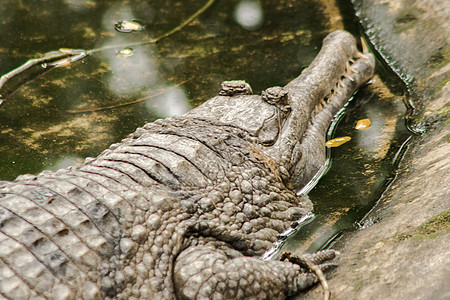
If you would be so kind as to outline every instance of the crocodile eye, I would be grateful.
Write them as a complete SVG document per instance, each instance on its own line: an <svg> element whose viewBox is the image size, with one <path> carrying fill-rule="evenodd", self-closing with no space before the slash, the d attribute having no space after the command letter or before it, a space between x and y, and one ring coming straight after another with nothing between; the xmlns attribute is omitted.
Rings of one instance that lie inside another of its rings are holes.
<svg viewBox="0 0 450 300"><path fill-rule="evenodd" d="M276 87L271 87L262 92L261 96L263 100L270 104L274 105L284 112L288 112L290 110L289 103L289 92L285 90L282 87L278 86L274 86Z"/></svg>

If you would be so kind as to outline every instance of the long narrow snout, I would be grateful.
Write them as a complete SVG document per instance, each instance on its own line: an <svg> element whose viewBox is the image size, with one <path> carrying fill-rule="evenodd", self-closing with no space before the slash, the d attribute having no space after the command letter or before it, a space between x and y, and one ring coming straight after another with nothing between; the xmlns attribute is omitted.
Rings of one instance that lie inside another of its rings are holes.
<svg viewBox="0 0 450 300"><path fill-rule="evenodd" d="M355 91L372 77L374 71L375 61L372 54L359 52L356 45L356 41L352 35L347 32L338 30L330 34L324 39L322 49L308 68L303 71L301 75L288 84L284 88L289 94L289 101L291 112L282 129L280 136L274 145L265 149L266 153L272 157L281 167L286 169L282 172L285 181L289 181L295 189L300 189L309 181L325 162L325 135L333 117L352 96Z"/></svg>

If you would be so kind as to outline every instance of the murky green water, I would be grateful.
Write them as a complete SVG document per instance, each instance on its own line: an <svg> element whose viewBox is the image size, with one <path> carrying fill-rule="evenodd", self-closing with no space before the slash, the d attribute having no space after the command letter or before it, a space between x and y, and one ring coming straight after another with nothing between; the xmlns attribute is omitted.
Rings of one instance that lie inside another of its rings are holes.
<svg viewBox="0 0 450 300"><path fill-rule="evenodd" d="M170 31L189 17L208 1L112 1L52 0L40 2L28 0L3 0L0 9L2 32L0 36L0 74L4 74L31 59L62 48L89 49L110 48L96 52L80 61L41 74L45 69L39 64L9 80L0 91L0 95L7 96L0 106L0 179L10 180L23 173L37 173L45 169L55 169L79 162L88 156L95 156L112 143L119 141L137 127L156 119L182 113L216 95L222 80L244 79L251 84L255 93L270 86L286 84L300 73L312 60L319 50L323 38L334 29L344 28L358 35L358 27L347 1L258 1L254 0L228 1L216 0L212 6L182 30L154 44L134 45L156 38ZM402 91L391 88L402 84L392 75L381 73L372 84L362 89L341 122L335 136L351 135L352 141L333 151L333 167L309 195L315 204L316 220L293 240L287 247L313 249L338 232L352 227L355 221L367 212L379 196L392 172L392 158L407 135L402 119L406 110L402 102ZM146 25L146 30L129 33L121 33L115 30L115 23L125 19L139 19ZM373 126L367 130L358 132L352 128L357 119L371 118ZM134 55L124 56L116 53L132 43ZM72 112L79 110L91 110L124 104L132 101L136 104L88 112Z"/></svg>

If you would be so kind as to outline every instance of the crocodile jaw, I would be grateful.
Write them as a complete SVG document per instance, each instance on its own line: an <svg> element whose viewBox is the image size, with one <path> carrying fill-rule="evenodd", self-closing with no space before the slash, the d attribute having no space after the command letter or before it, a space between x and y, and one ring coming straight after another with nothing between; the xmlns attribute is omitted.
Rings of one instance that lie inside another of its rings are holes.
<svg viewBox="0 0 450 300"><path fill-rule="evenodd" d="M271 146L264 149L265 153L272 157L279 167L283 182L289 182L294 189L298 190L308 183L324 164L325 160L325 140L326 132L334 116L352 96L359 87L372 77L374 70L375 60L372 54L359 52L356 47L356 42L352 35L343 31L335 31L327 36L324 40L322 49L310 66L297 78L283 88L289 92L290 98L289 103L291 107L291 112L286 121L276 142Z"/></svg>
<svg viewBox="0 0 450 300"><path fill-rule="evenodd" d="M189 112L184 116L205 120L217 125L236 127L244 130L254 137L249 146L249 151L259 157L264 163L271 166L271 172L282 181L296 189L300 189L309 181L325 162L325 134L333 117L351 97L357 88L367 81L373 75L374 65L374 57L368 53L361 54L356 47L356 42L352 35L344 31L335 31L327 36L324 40L322 49L309 67L303 71L301 75L282 88L287 94L287 102L277 103L263 96L251 95L251 89L245 90L246 85L241 81L229 82L235 85L240 83L243 90L236 94L229 95L225 92Z"/></svg>

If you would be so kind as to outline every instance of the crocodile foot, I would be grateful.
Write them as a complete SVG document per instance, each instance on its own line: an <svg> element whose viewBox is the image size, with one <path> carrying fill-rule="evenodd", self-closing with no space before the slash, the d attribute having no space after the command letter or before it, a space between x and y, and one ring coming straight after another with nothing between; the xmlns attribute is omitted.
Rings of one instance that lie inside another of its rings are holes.
<svg viewBox="0 0 450 300"><path fill-rule="evenodd" d="M331 249L327 249L310 254L305 254L300 256L288 251L281 252L280 261L288 261L301 267L303 271L307 272L311 272L315 274L316 278L315 280L319 280L322 286L323 290L324 300L328 300L331 294L324 273L325 273L337 267L337 263L331 262L334 258L340 253L336 251Z"/></svg>

